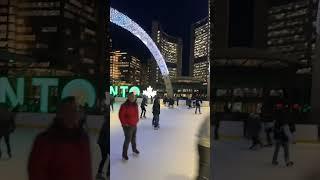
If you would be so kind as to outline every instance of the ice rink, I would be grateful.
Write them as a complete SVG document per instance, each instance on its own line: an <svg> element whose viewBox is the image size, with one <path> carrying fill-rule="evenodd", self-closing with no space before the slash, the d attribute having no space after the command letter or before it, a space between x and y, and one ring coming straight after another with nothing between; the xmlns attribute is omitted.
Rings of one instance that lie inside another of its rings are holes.
<svg viewBox="0 0 320 180"><path fill-rule="evenodd" d="M268 147L254 151L249 150L250 142L246 140L223 140L216 142L212 144L213 150L212 162L213 168L213 180L231 180L235 179L240 180L311 180L320 179L319 167L320 163L320 158L319 154L320 148L320 144L307 144L299 143L294 145L292 144L290 148L290 152L291 160L295 163L293 167L286 167L284 162L283 151L281 148L278 158L279 166L273 166L271 163L274 150L274 147ZM308 176L315 172L319 172L317 178L308 178Z"/></svg>
<svg viewBox="0 0 320 180"><path fill-rule="evenodd" d="M198 163L197 146L197 134L198 128L205 116L209 115L209 108L202 108L203 114L194 115L194 109L188 109L184 106L179 106L172 109L163 106L161 107L160 122L160 130L153 130L152 123L152 104L148 104L147 111L147 119L143 119L139 122L137 134L137 142L140 153L139 157L134 157L130 146L128 151L129 157L129 162L122 162L122 147L124 139L124 135L118 116L119 105L115 105L115 110L111 114L111 180L125 180L129 179L134 180L194 180L196 175Z"/></svg>

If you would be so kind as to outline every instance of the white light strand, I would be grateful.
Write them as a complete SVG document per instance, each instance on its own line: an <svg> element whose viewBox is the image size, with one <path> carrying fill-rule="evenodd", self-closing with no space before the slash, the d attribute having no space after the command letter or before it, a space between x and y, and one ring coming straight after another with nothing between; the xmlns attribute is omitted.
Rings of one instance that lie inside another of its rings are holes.
<svg viewBox="0 0 320 180"><path fill-rule="evenodd" d="M158 65L163 76L169 75L169 72L165 61L160 51L155 43L149 35L136 23L128 17L122 13L116 10L117 9L110 8L110 22L111 22L127 30L140 39L146 46L154 57Z"/></svg>

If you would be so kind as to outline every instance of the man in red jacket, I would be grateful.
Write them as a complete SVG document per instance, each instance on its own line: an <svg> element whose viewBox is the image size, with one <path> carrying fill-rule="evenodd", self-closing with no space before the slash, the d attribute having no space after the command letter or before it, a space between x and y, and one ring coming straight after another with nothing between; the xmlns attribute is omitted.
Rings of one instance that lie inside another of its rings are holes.
<svg viewBox="0 0 320 180"><path fill-rule="evenodd" d="M87 135L80 126L80 119L74 97L68 97L63 100L58 108L56 117L48 130L38 135L35 140L29 159L28 166L28 174L29 180L92 180L92 175L90 151L89 139Z"/></svg>
<svg viewBox="0 0 320 180"><path fill-rule="evenodd" d="M135 100L135 95L132 93L130 93L126 102L121 105L119 113L119 118L121 122L123 129L125 137L125 140L123 146L123 151L122 156L124 161L129 159L127 153L130 141L131 143L133 152L136 154L139 154L139 151L137 149L136 140L137 124L139 120L139 117L138 106Z"/></svg>

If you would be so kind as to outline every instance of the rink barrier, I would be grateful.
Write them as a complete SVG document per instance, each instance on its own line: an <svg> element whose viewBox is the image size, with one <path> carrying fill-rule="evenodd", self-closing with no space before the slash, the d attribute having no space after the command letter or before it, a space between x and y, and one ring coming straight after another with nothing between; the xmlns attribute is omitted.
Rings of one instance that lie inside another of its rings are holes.
<svg viewBox="0 0 320 180"><path fill-rule="evenodd" d="M116 97L115 100L115 102L119 102L122 103L126 101L128 99L120 97ZM179 100L179 106L186 106L186 100ZM209 107L209 101L203 101L201 105L203 107ZM137 103L141 104L140 103L142 102L142 98L137 98ZM163 104L163 99L160 99L161 104ZM151 99L148 99L148 103L151 103ZM174 105L176 106L176 102L177 104L176 100Z"/></svg>
<svg viewBox="0 0 320 180"><path fill-rule="evenodd" d="M17 127L26 128L33 128L44 129L48 127L52 122L52 121L55 116L55 114L45 113L18 113L15 119ZM93 132L99 132L104 120L104 117L101 115L89 115L87 119L87 122L89 130Z"/></svg>
<svg viewBox="0 0 320 180"><path fill-rule="evenodd" d="M296 130L295 137L296 141L303 142L318 142L318 127L317 125L307 124L296 124ZM240 138L244 137L244 126L242 121L222 121L221 120L219 129L219 133L221 136L230 137L240 137ZM261 134L261 138L266 138L264 131L262 131ZM264 127L261 128L264 130Z"/></svg>

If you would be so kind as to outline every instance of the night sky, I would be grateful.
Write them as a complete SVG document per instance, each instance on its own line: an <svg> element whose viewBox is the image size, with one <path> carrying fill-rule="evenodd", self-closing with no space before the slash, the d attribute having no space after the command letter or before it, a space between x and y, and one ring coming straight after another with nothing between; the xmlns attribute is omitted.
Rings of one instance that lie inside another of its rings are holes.
<svg viewBox="0 0 320 180"><path fill-rule="evenodd" d="M208 0L111 0L111 7L117 9L128 16L140 25L150 36L151 34L152 19L159 21L162 27L167 34L183 38L183 75L188 75L190 43L190 29L192 24L208 16ZM120 49L128 52L144 61L151 57L151 54L142 42L141 42L127 31L120 28L112 24L110 26L110 31L113 42L113 49Z"/></svg>

